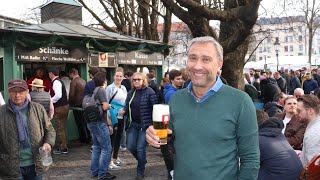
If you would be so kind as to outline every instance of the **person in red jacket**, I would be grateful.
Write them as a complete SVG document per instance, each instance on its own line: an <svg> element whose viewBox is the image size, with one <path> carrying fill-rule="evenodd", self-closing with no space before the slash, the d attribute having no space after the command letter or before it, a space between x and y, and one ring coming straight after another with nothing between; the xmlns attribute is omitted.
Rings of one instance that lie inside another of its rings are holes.
<svg viewBox="0 0 320 180"><path fill-rule="evenodd" d="M46 78L44 74L45 74L45 69L43 67L39 67L41 68L36 69L36 72L34 76L27 80L29 81L27 81L29 92L33 91L32 90L32 88L30 84L32 84L32 82L35 78L43 80L44 91L49 92L50 88L51 90L51 85L50 81Z"/></svg>

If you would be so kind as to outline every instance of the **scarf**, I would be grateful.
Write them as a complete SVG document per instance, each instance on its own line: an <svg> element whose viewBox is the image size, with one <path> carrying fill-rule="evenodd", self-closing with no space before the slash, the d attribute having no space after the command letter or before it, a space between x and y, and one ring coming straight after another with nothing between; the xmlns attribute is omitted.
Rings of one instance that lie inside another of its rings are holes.
<svg viewBox="0 0 320 180"><path fill-rule="evenodd" d="M10 103L10 104L12 108L15 113L16 117L16 122L18 130L18 134L20 143L21 144L23 149L29 148L30 147L27 139L27 128L25 123L26 117L25 119L22 113L24 111L28 108L29 102L29 101L27 98L25 102L23 105L24 106L19 107L13 104L11 100Z"/></svg>

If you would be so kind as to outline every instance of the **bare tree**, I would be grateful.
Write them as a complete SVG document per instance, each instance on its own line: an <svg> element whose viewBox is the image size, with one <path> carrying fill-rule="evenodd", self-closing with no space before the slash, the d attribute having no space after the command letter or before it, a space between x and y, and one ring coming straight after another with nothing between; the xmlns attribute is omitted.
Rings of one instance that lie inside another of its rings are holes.
<svg viewBox="0 0 320 180"><path fill-rule="evenodd" d="M260 4L260 0L224 0L223 2L218 0L161 0L164 5L176 16L188 25L192 33L193 37L206 36L211 36L219 40L224 49L224 56L223 75L231 86L242 89L243 87L242 73L249 42L248 38L250 37L251 31L258 17L258 9ZM220 28L219 32L215 31L208 23L212 20L220 21Z"/></svg>
<svg viewBox="0 0 320 180"><path fill-rule="evenodd" d="M315 34L317 30L320 26L320 1L318 0L289 0L281 2L281 5L285 14L289 14L293 12L295 12L295 14L299 14L303 16L303 18L301 22L305 23L307 31L308 39L308 61L311 65L311 59L313 51L313 46L312 48L313 43L313 39Z"/></svg>
<svg viewBox="0 0 320 180"><path fill-rule="evenodd" d="M163 17L165 22L168 23L166 27L169 28L171 20L171 12L161 7L159 0L115 0L111 1L105 0L99 0L99 5L102 7L105 14L101 16L98 16L92 7L88 6L94 2L90 1L78 0L92 15L99 23L102 27L109 31L113 31L129 35L133 35L137 37L152 40L159 40L157 29L159 17ZM105 23L108 21L105 19L110 19L113 23L112 25ZM169 31L166 32L169 33Z"/></svg>

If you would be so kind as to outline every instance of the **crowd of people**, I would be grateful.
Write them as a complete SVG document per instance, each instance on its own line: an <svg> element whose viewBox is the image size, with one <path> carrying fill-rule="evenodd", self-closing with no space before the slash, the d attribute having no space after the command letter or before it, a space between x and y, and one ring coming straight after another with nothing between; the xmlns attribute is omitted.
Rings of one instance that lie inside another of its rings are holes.
<svg viewBox="0 0 320 180"><path fill-rule="evenodd" d="M101 180L117 179L110 171L119 170L127 164L119 156L119 149L127 149L137 161L136 174L135 179L140 180L145 178L147 158L146 148L148 144L161 150L166 167L168 179L184 180L203 179L272 179L291 180L298 179L303 168L320 150L320 114L319 87L320 77L317 70L310 72L305 68L298 71L281 70L273 73L250 69L249 73L244 75L244 82L254 86L259 93L259 98L264 101L264 109L256 110L252 98L246 93L227 85L226 80L220 76L223 63L223 48L213 37L200 37L192 39L189 45L186 69L167 71L160 83L155 81L155 73L125 72L123 68L116 68L113 75L113 82L108 85L105 68L91 67L88 72L91 80L87 82L81 77L77 69L72 67L67 74L53 67L48 69L48 78L45 77L45 68L39 68L35 76L27 82L19 79L11 80L8 85L9 100L5 102L1 101L0 114L4 117L0 119L0 178L7 179L42 179L42 174L49 168L42 164L38 149L41 147L56 154L68 154L69 148L66 133L66 123L69 110L72 109L79 134L79 144L92 144L91 155L90 175ZM168 133L168 144L160 146L158 136L152 124L153 104L168 104L170 108L170 117ZM86 117L83 113L84 108L83 104L88 97L93 97L101 115L91 119ZM53 117L55 124L55 130L50 122Z"/></svg>

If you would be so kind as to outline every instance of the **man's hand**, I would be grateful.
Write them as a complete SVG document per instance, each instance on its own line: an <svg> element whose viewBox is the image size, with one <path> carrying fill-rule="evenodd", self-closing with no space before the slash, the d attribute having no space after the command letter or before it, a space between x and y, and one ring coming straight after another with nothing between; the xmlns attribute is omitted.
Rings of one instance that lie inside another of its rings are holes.
<svg viewBox="0 0 320 180"><path fill-rule="evenodd" d="M158 148L160 147L159 142L159 136L158 138L156 130L153 128L152 124L151 127L150 125L146 131L146 140L149 144L150 145L154 147ZM172 134L172 130L168 129L168 134Z"/></svg>
<svg viewBox="0 0 320 180"><path fill-rule="evenodd" d="M44 143L42 147L43 150L46 151L51 152L51 145L47 143Z"/></svg>

